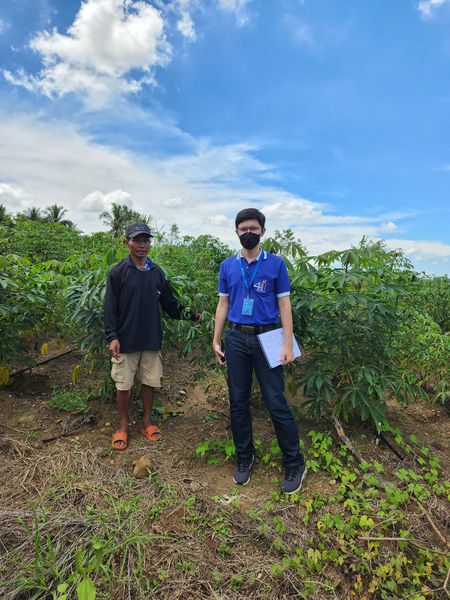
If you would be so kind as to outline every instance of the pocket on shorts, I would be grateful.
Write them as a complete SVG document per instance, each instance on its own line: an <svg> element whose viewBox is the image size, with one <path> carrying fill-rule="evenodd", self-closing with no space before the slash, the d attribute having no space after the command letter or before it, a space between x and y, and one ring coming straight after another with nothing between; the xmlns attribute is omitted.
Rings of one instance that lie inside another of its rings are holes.
<svg viewBox="0 0 450 600"><path fill-rule="evenodd" d="M112 357L111 360L112 364L111 373L112 380L116 383L125 383L125 358L123 355L118 358Z"/></svg>

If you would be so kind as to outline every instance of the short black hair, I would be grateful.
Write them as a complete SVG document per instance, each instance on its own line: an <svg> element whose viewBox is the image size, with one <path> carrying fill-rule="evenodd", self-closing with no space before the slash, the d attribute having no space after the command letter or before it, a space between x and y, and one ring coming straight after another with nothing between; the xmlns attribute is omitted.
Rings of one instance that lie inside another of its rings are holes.
<svg viewBox="0 0 450 600"><path fill-rule="evenodd" d="M236 215L235 222L235 228L237 229L239 224L244 221L253 219L257 220L262 228L264 228L266 219L264 214L259 211L258 209L254 208L247 208L242 210Z"/></svg>

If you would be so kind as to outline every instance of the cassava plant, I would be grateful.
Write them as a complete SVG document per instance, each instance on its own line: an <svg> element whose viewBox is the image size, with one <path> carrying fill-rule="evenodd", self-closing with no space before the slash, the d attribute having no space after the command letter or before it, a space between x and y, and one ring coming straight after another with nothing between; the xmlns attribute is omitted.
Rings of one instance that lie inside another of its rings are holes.
<svg viewBox="0 0 450 600"><path fill-rule="evenodd" d="M57 277L51 266L45 263L34 264L26 258L14 255L2 255L0 259L0 333L0 365L1 369L0 384L8 383L10 366L14 364L33 364L35 357L48 337L48 331L53 329L58 319L57 310L48 310L56 294L57 284Z"/></svg>
<svg viewBox="0 0 450 600"><path fill-rule="evenodd" d="M415 398L420 391L417 374L401 360L396 348L396 338L404 328L404 299L406 291L400 282L400 275L410 270L411 266L399 253L386 251L381 244L370 244L363 240L359 247L343 251L331 251L316 257L309 257L300 245L293 242L284 247L292 284L292 300L296 331L305 355L300 367L296 366L292 369L293 383L302 387L307 398L306 403L309 412L318 416L332 413L345 419L357 414L363 421L370 418L377 424L384 419L387 397L406 403ZM267 245L277 251L277 242L270 239Z"/></svg>

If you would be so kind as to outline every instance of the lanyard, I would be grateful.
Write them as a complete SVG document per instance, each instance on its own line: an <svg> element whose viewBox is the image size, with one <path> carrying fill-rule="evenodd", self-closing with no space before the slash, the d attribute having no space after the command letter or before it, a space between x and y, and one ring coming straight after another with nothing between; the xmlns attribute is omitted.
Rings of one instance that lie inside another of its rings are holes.
<svg viewBox="0 0 450 600"><path fill-rule="evenodd" d="M262 260L263 256L263 250L261 250L260 254L256 263L256 265L253 271L249 282L247 280L242 263L242 258L239 259L242 277L244 284L247 290L247 297L249 297L249 294L250 288L254 280Z"/></svg>

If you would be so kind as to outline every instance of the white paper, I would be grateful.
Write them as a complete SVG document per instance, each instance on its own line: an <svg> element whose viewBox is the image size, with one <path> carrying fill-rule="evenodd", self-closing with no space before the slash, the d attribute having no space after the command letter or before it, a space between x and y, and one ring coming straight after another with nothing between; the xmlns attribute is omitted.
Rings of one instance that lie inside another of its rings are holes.
<svg viewBox="0 0 450 600"><path fill-rule="evenodd" d="M284 335L282 327L257 335L258 339L267 361L270 368L273 368L281 364L281 355L284 344ZM293 349L294 357L297 358L301 356L301 352L296 339L293 335Z"/></svg>

